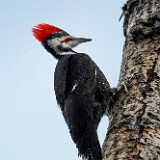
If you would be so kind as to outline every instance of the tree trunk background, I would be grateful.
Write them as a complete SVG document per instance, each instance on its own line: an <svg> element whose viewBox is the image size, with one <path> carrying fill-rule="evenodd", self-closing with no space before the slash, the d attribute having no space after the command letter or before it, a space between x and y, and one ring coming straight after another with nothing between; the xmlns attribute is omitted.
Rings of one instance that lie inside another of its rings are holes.
<svg viewBox="0 0 160 160"><path fill-rule="evenodd" d="M112 110L112 114L109 115L109 127L103 147L103 160L160 160L160 0L128 0L123 8L124 14L124 29L125 41L122 60L121 69L118 86L113 97L114 102Z"/></svg>

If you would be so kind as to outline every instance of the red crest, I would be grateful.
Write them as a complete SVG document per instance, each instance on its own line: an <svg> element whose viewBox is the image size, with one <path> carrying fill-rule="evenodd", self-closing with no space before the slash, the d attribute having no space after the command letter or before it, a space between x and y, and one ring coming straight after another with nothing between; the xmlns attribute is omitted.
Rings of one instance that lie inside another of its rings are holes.
<svg viewBox="0 0 160 160"><path fill-rule="evenodd" d="M36 38L38 40L42 43L47 39L49 35L53 34L55 32L59 32L63 31L63 30L59 28L52 25L46 24L39 24L33 28L32 29L33 34Z"/></svg>

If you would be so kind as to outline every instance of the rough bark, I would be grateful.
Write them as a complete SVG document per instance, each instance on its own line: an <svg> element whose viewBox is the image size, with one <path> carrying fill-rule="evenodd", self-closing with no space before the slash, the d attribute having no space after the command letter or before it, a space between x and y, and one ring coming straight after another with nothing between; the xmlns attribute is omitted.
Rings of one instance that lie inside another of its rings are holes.
<svg viewBox="0 0 160 160"><path fill-rule="evenodd" d="M124 14L124 34L126 39L124 45L122 62L120 76L118 86L115 92L113 108L112 109L112 113L109 117L110 124L103 147L103 160L160 160L160 0L130 0L123 6Z"/></svg>

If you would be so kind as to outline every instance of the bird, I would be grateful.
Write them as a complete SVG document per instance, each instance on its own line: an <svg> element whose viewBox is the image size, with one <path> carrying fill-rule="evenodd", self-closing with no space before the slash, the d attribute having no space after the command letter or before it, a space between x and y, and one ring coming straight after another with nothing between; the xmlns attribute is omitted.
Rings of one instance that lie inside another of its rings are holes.
<svg viewBox="0 0 160 160"><path fill-rule="evenodd" d="M55 70L54 75L54 88L57 102L60 107L66 123L69 129L70 135L78 150L78 156L82 156L82 159L93 160L102 160L101 147L98 138L97 131L98 125L102 117L105 113L109 113L110 109L110 105L112 94L111 88L106 78L102 72L96 64L87 53L78 53L72 49L82 43L92 41L88 38L79 38L72 36L65 31L55 26L44 23L40 24L32 28L33 35L52 56L58 60Z"/></svg>

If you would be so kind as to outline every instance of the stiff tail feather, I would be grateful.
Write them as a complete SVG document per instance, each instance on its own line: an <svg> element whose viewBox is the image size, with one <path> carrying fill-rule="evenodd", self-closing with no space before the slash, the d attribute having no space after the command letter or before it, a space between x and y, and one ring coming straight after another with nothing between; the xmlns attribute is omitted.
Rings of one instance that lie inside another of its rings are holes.
<svg viewBox="0 0 160 160"><path fill-rule="evenodd" d="M93 160L102 160L101 149L98 138L97 133L95 128L90 126L86 129L81 137L76 143L79 153L79 156L82 156L82 159Z"/></svg>

